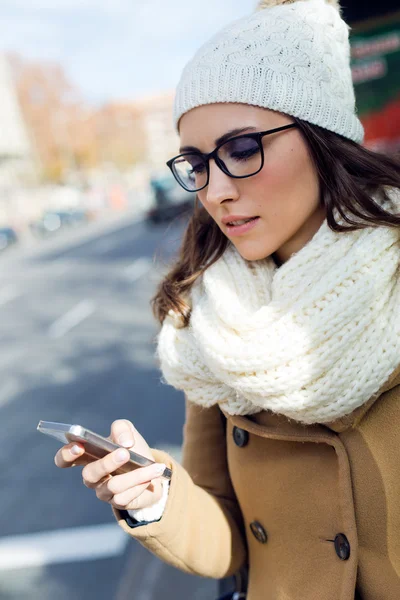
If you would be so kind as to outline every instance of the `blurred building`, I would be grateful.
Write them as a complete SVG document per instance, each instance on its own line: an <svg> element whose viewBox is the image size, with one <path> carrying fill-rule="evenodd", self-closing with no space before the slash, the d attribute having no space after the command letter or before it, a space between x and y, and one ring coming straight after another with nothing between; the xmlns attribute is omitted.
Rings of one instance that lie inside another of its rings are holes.
<svg viewBox="0 0 400 600"><path fill-rule="evenodd" d="M92 118L93 133L96 139L97 157L97 162L104 165L111 163L121 170L125 170L131 167L135 164L143 160L146 149L145 135L140 110L134 105L130 103L115 102L105 105L93 113Z"/></svg>
<svg viewBox="0 0 400 600"><path fill-rule="evenodd" d="M8 60L4 55L0 54L0 177L0 188L9 187L31 179L34 175L34 164L33 151L28 131L19 103L11 70Z"/></svg>
<svg viewBox="0 0 400 600"><path fill-rule="evenodd" d="M17 224L26 204L25 199L21 193L22 188L36 183L38 175L37 161L31 141L28 128L24 119L19 102L12 71L6 55L0 54L0 185L0 224L6 225Z"/></svg>
<svg viewBox="0 0 400 600"><path fill-rule="evenodd" d="M161 173L165 172L167 168L165 164L167 160L178 153L179 142L177 133L174 128L172 119L173 107L174 93L167 92L162 94L154 95L143 98L135 103L136 108L140 111L145 140L145 145L146 161L153 174Z"/></svg>

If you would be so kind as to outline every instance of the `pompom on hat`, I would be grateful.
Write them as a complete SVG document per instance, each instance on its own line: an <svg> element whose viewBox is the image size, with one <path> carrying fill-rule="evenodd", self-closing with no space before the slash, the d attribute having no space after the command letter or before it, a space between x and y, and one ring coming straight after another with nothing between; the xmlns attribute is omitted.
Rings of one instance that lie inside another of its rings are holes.
<svg viewBox="0 0 400 600"><path fill-rule="evenodd" d="M260 0L256 8L256 10L262 10L266 8L270 8L274 6L287 4L291 4L298 1L299 0ZM340 12L340 5L338 1L336 0L326 0L326 4L330 4L333 6Z"/></svg>
<svg viewBox="0 0 400 600"><path fill-rule="evenodd" d="M174 120L177 130L181 116L197 106L216 103L241 103L263 107L295 117L327 129L359 143L363 141L363 128L356 114L354 89L351 76L350 61L349 27L341 17L338 0L261 0L254 14L236 21L218 33L202 46L184 69L176 92L174 110Z"/></svg>

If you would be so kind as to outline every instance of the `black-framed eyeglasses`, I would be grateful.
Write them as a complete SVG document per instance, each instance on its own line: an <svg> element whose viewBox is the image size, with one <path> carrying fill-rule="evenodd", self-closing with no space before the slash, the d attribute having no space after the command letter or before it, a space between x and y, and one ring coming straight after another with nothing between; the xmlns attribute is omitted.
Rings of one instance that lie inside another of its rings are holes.
<svg viewBox="0 0 400 600"><path fill-rule="evenodd" d="M214 159L218 167L228 176L239 179L250 177L260 172L264 165L264 150L262 141L265 136L298 126L296 122L270 130L245 134L233 137L220 144L209 154L204 154L198 151L185 152L171 159L166 163L177 181L186 191L197 192L205 188L209 182L209 159Z"/></svg>

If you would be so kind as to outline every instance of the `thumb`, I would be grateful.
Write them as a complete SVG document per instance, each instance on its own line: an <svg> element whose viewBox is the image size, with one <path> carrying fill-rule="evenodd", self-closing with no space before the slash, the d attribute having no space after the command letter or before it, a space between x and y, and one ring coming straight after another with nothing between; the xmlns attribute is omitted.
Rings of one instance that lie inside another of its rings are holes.
<svg viewBox="0 0 400 600"><path fill-rule="evenodd" d="M111 440L115 443L128 448L134 446L135 442L135 434L136 430L131 422L127 420L121 419L113 422L111 428Z"/></svg>

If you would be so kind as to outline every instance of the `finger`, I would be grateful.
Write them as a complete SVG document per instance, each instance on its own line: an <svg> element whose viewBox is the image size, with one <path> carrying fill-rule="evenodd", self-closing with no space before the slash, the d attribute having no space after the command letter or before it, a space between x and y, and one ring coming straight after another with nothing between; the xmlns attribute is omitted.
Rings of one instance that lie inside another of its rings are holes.
<svg viewBox="0 0 400 600"><path fill-rule="evenodd" d="M65 468L70 467L77 463L84 454L84 447L76 443L72 443L62 447L55 456L54 460L57 467L61 468Z"/></svg>
<svg viewBox="0 0 400 600"><path fill-rule="evenodd" d="M130 421L121 419L113 422L111 428L111 439L113 442L125 447L130 448L135 445L135 433L136 431L133 425Z"/></svg>
<svg viewBox="0 0 400 600"><path fill-rule="evenodd" d="M110 475L102 482L96 485L96 495L99 500L109 503L112 499L114 495L108 488L108 481L111 480L112 476Z"/></svg>
<svg viewBox="0 0 400 600"><path fill-rule="evenodd" d="M82 472L83 481L86 486L93 489L103 478L111 474L125 463L129 461L130 457L128 450L121 448L107 455L103 458L95 461L85 466Z"/></svg>
<svg viewBox="0 0 400 600"><path fill-rule="evenodd" d="M154 499L153 495L150 495L150 498L147 503L143 501L143 496L146 491L153 482L148 482L141 485L139 485L129 489L122 493L114 495L109 503L119 510L125 510L129 509L136 510L140 508L144 508L146 505L150 505Z"/></svg>
<svg viewBox="0 0 400 600"><path fill-rule="evenodd" d="M164 464L156 463L146 467L142 467L120 475L115 476L107 482L108 489L113 495L122 493L134 487L144 484L148 485L153 480L161 476L167 466Z"/></svg>
<svg viewBox="0 0 400 600"><path fill-rule="evenodd" d="M107 480L105 482L97 486L95 490L96 495L99 500L106 502L111 504L115 497L113 493L109 490ZM147 488L152 485L152 482L147 482L145 483L126 490L123 494L119 494L122 496L126 494L128 499L129 498L133 499L141 495Z"/></svg>

